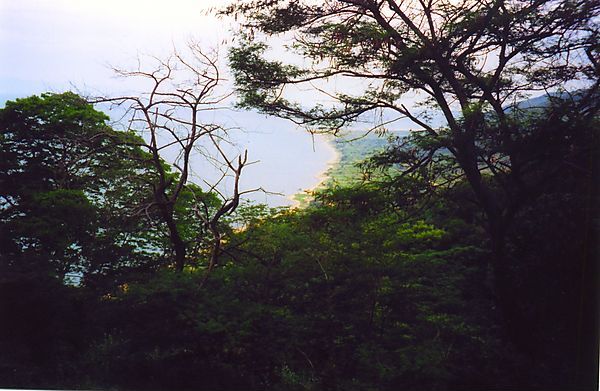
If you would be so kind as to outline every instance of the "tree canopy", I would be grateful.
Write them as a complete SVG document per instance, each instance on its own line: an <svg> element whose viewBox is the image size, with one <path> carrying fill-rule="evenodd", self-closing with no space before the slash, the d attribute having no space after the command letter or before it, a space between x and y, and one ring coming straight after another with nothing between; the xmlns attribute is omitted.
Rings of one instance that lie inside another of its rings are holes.
<svg viewBox="0 0 600 391"><path fill-rule="evenodd" d="M490 264L496 302L502 310L507 332L513 341L527 350L527 315L515 288L515 279L527 262L514 252L515 232L521 231L522 217L539 203L558 196L557 188L566 176L587 184L581 197L588 200L588 213L598 213L597 186L592 184L597 176L599 85L598 21L600 8L598 2L561 0L533 1L504 0L458 2L442 0L395 1L391 0L335 0L319 2L262 1L236 2L220 12L237 17L241 33L239 44L230 51L230 61L240 96L239 105L286 118L306 126L310 130L337 134L367 118L376 118L364 131L396 130L398 119L409 119L415 130L406 140L399 140L366 164L393 172L386 188L397 193L398 201L405 204L421 204L418 199L468 184L466 202L474 202L481 212L491 252L484 262ZM585 271L592 263L589 253L553 261ZM594 299L580 301L579 318L592 311ZM570 281L585 286L588 293L596 291L594 283L581 276ZM569 219L582 217L572 207L576 202L563 200L560 207L570 211ZM544 280L559 272L551 265L538 269ZM289 64L274 55L283 49L292 56ZM312 99L297 98L299 90L310 89ZM597 324L593 314L586 324ZM541 93L542 99L527 100ZM578 220L582 228L590 222ZM365 117L375 110L379 115ZM283 41L285 49L276 45Z"/></svg>
<svg viewBox="0 0 600 391"><path fill-rule="evenodd" d="M373 110L379 114L366 130L389 131L389 143L372 155L366 153L368 142L339 150L343 163L303 208L278 208L240 203L239 176L247 162L245 154L232 159L221 146L222 127L203 121L203 112L213 109L213 88L220 79L216 61L192 46L193 63L178 54L149 71L140 69L122 74L145 78L153 85L147 94L99 99L125 105L131 115L129 131L117 131L107 126L107 117L74 93L45 94L8 102L0 112L0 320L0 386L20 388L58 388L306 390L463 390L467 389L594 390L598 388L598 245L600 204L598 118L598 3L573 0L506 1L394 0L341 0L311 1L257 0L236 2L221 13L237 16L242 28L229 57L242 105L293 120L316 132L342 133ZM227 197L214 182L202 188L190 182L190 158L202 136L224 164L223 177L234 175L233 196ZM268 46L282 41L300 56L285 64ZM412 120L416 129L405 139L393 133L399 116ZM167 165L161 155L166 148L175 148L180 158ZM405 103L411 94L421 100L422 106ZM309 92L312 106L297 97ZM191 77L176 78L183 69L191 72ZM526 99L543 91L541 99Z"/></svg>
<svg viewBox="0 0 600 391"><path fill-rule="evenodd" d="M46 94L7 102L6 107L0 111L1 134L0 159L3 165L0 169L2 245L3 267L10 266L18 270L36 259L50 258L32 268L24 267L29 272L45 271L43 265L53 265L51 273L62 279L69 275L81 276L84 271L94 273L118 263L121 256L123 262L134 262L126 254L153 246L151 236L140 233L145 227L145 217L132 219L135 209L147 199L147 182L154 173L148 164L148 157L139 147L140 139L132 133L115 132L106 125L107 115L97 111L82 98L72 93L58 94ZM116 259L108 263L100 259L109 254Z"/></svg>
<svg viewBox="0 0 600 391"><path fill-rule="evenodd" d="M547 120L564 122L566 127L575 127L594 118L598 109L598 26L595 22L599 14L600 6L594 1L471 1L465 2L439 1L349 1L319 3L278 1L238 2L224 9L222 13L240 17L244 39L231 51L230 61L241 97L239 104L291 119L310 127L336 133L369 111L383 110L382 122L374 126L385 126L400 117L409 118L427 141L420 143L422 154L411 161L402 161L413 167L429 164L441 150L450 152L455 164L450 174L466 177L488 218L492 237L499 244L514 211L538 184L526 180L532 156L523 156L524 145L533 145L533 129L544 128ZM518 103L537 91L547 92L558 88L561 92L549 98L568 100L568 112L580 114L576 117L562 115L565 110L535 115L531 110L524 114ZM268 54L269 37L279 35L292 39L290 50L305 59L306 65L285 64L278 60L271 60ZM311 107L288 99L291 86L313 85L314 101L329 101ZM429 120L426 111L406 105L402 98L410 92L417 92L423 103L440 113L443 119L441 127ZM502 198L496 197L482 175L482 171L492 175L498 185L507 189ZM345 80L359 91L337 91L335 80ZM536 119L542 119L541 125L533 125Z"/></svg>

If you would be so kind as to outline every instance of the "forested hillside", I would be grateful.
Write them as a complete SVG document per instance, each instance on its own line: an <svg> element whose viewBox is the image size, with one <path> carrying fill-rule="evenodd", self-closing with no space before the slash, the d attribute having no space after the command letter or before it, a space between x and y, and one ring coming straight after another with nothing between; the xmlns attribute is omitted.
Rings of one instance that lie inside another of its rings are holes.
<svg viewBox="0 0 600 391"><path fill-rule="evenodd" d="M14 387L112 387L166 389L211 388L218 389L450 389L521 384L541 389L556 383L573 385L577 370L592 371L590 343L593 333L580 310L594 275L596 195L591 175L578 167L595 167L595 127L578 128L578 139L560 157L571 162L538 203L521 212L509 239L510 268L521 325L527 332L520 337L508 334L494 299L485 225L467 184L459 184L425 196L426 183L402 180L396 167L384 169L370 181L364 174L352 182L336 181L314 195L314 200L306 209L272 210L259 205L241 207L222 227L227 234L217 268L208 276L205 255L210 247L194 240L203 230L193 223L191 198L183 197L176 206L177 220L192 251L181 272L171 267L172 246L159 215L133 215L130 209L150 196L153 171L132 135L113 131L105 125L106 117L71 93L12 101L0 112L2 123L2 276L2 384Z"/></svg>
<svg viewBox="0 0 600 391"><path fill-rule="evenodd" d="M225 147L226 129L202 120L215 101L210 92L220 79L218 63L196 48L195 57L205 68L194 68L182 57L161 63L156 71L129 73L147 78L153 86L147 95L97 99L93 102L131 103L128 131L112 129L106 114L74 92L50 93L9 101L0 113L0 387L141 390L514 390L595 390L598 386L599 132L598 5L583 1L501 1L456 3L451 1L353 1L299 2L261 1L237 2L220 12L239 19L240 35L229 55L239 107L256 109L337 137L372 109L412 120L417 132L397 132L391 119L368 126L392 137L367 136L351 144L337 138L342 160L302 208L275 208L243 201L240 183L249 154L230 155ZM197 151L224 170L219 182L192 182L191 155ZM283 34L295 41L287 48L305 56L304 68L269 58L267 48ZM426 96L421 105L445 117L444 126L431 126L427 112L405 106L401 96L414 90ZM284 91L307 85L336 103L297 102ZM360 79L361 94L325 90L335 76ZM534 109L523 104L524 97L546 89L559 91L547 94ZM179 159L172 166L161 157L166 148L177 148ZM170 79L181 69L193 70L192 78Z"/></svg>

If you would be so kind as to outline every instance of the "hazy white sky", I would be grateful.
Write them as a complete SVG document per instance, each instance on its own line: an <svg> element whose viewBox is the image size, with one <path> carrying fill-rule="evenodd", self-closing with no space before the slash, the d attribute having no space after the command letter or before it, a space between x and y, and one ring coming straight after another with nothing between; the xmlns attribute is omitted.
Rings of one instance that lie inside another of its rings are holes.
<svg viewBox="0 0 600 391"><path fill-rule="evenodd" d="M74 88L86 94L114 96L136 87L130 80L115 77L109 65L130 69L136 66L138 57L145 55L165 57L172 53L174 45L181 50L189 40L194 40L206 48L219 47L225 65L226 43L232 36L228 22L207 14L208 8L226 5L227 0L103 0L0 0L0 101L51 91L60 92ZM321 144L315 146L308 134L285 121L269 118L253 113L237 113L229 111L218 111L220 124L244 128L234 136L240 150L248 148L250 160L260 162L247 168L242 179L244 189L262 186L271 191L281 192L288 196L318 183L317 175L325 169L332 153ZM284 197L266 197L258 193L252 198L275 205L288 204L289 200ZM211 177L211 173L201 161L192 168L200 175Z"/></svg>
<svg viewBox="0 0 600 391"><path fill-rule="evenodd" d="M0 94L6 95L38 93L47 90L63 90L73 83L82 88L115 89L123 80L116 81L106 65L127 66L133 63L138 54L166 55L172 50L173 44L180 47L192 38L207 46L217 46L230 35L225 21L206 14L209 8L226 2L215 0L172 0L168 2L155 0L0 0Z"/></svg>
<svg viewBox="0 0 600 391"><path fill-rule="evenodd" d="M225 6L230 0L88 0L0 0L0 106L4 100L50 91L58 92L74 90L90 96L116 96L133 90L146 91L131 80L115 77L109 65L125 69L136 67L138 57L145 55L165 57L172 53L174 46L181 50L190 39L207 48L220 47L222 65L225 65L227 44L232 38L230 22L218 19L207 12L211 7ZM249 167L244 180L249 187L264 186L271 190L289 195L316 184L316 176L324 169L332 153L323 146L315 145L309 135L288 122L249 113L236 113L229 111L218 111L219 122L226 126L243 128L245 134L236 135L241 149L248 148L251 160L260 160L259 164ZM291 91L292 97L314 104L316 98L314 89ZM337 85L334 80L333 88L357 88L351 85ZM285 54L280 50L273 53L278 60ZM273 204L289 202L281 199Z"/></svg>

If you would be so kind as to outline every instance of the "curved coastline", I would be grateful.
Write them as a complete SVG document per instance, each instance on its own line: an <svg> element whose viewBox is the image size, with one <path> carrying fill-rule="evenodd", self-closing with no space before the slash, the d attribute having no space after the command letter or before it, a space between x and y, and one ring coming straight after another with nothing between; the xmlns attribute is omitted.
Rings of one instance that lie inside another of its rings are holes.
<svg viewBox="0 0 600 391"><path fill-rule="evenodd" d="M316 182L312 187L304 189L300 192L290 195L287 197L291 202L290 208L299 208L303 206L304 200L297 199L302 195L313 192L321 187L330 177L331 170L340 162L341 156L340 151L336 148L333 136L324 135L317 138L321 140L318 145L323 145L329 152L331 156L327 161L323 170L316 175L315 174Z"/></svg>

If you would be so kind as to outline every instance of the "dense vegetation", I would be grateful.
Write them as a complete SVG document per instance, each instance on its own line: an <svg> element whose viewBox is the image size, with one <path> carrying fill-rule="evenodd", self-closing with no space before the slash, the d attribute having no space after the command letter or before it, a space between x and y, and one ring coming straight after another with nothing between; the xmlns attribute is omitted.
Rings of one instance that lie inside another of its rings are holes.
<svg viewBox="0 0 600 391"><path fill-rule="evenodd" d="M179 223L194 254L183 271L176 270L165 226L155 213L135 214L136 206L153 193L148 187L155 173L132 134L113 131L105 125L106 117L72 93L20 99L0 111L2 129L0 184L2 200L0 263L1 319L0 383L6 387L115 387L131 389L192 389L437 390L512 386L524 389L592 389L595 379L595 311L583 312L594 292L597 254L597 184L593 180L597 166L596 127L578 128L578 141L564 151L570 163L539 200L520 213L509 238L510 270L521 321L528 331L527 339L514 338L495 302L484 219L466 183L418 198L426 183L402 181L395 166L382 169L369 180L333 184L319 192L309 207L299 210L271 210L262 206L243 206L228 221L228 234L219 266L206 278L207 254L195 240L201 228L189 219L192 198L181 197L177 206Z"/></svg>
<svg viewBox="0 0 600 391"><path fill-rule="evenodd" d="M203 123L201 113L211 108L210 92L220 79L217 61L194 51L204 68L194 68L182 57L160 63L157 71L129 73L155 82L148 95L100 99L112 103L132 102L131 131L116 131L107 125L108 117L74 93L46 94L7 102L0 114L0 387L106 388L164 390L461 390L465 389L596 390L598 383L599 132L600 95L598 2L563 0L417 1L331 0L323 1L256 0L235 2L221 13L238 17L241 31L229 56L240 105L292 120L318 132L338 134L375 111L377 120L367 127L382 134L400 118L412 120L418 130L405 137L366 138L353 145L337 141L343 161L302 209L271 209L263 205L241 204L238 183L248 156L229 157L221 147L221 127ZM234 175L234 197L228 198L215 186L205 191L188 180L190 158L200 137L209 138L227 173ZM290 64L273 60L268 45L286 37L303 60ZM184 164L171 166L161 159L162 149L178 147ZM315 92L314 107L292 100L304 86ZM190 70L187 86L172 78L175 70ZM407 108L403 97L415 92L422 104ZM523 102L524 97L546 90L544 98ZM351 79L351 92L335 89Z"/></svg>

